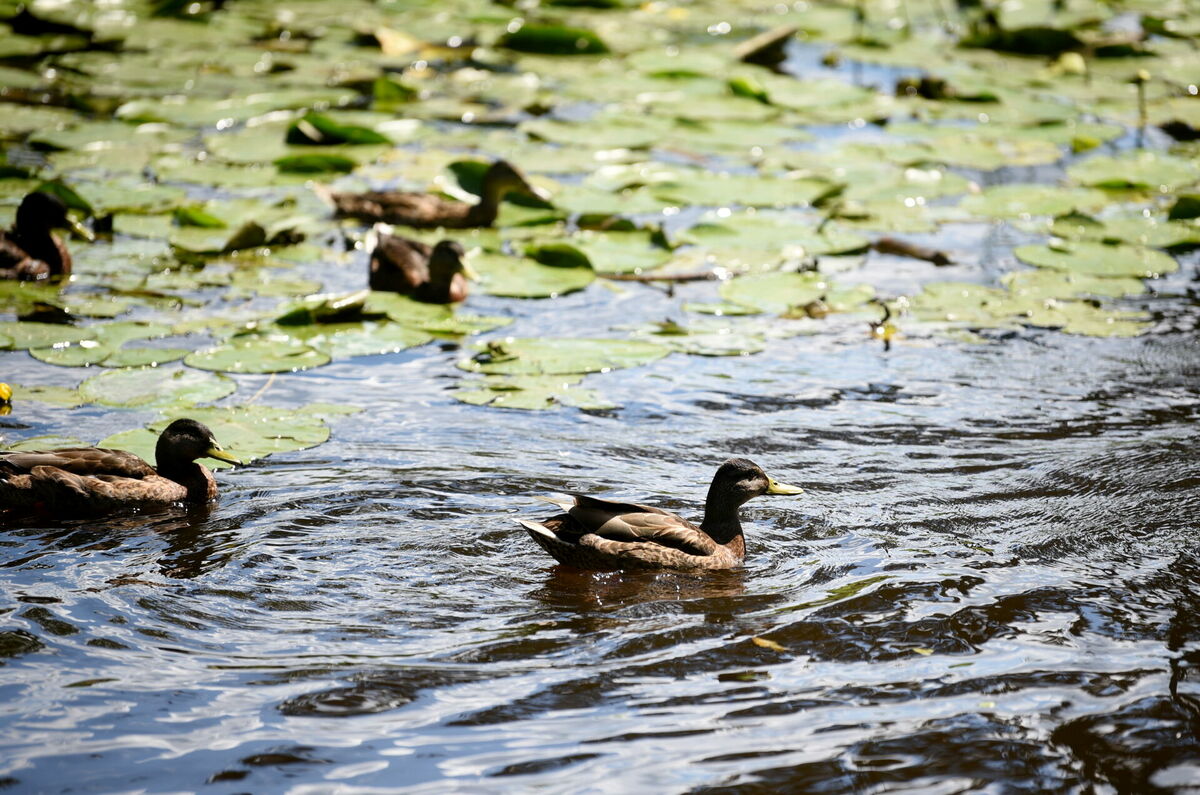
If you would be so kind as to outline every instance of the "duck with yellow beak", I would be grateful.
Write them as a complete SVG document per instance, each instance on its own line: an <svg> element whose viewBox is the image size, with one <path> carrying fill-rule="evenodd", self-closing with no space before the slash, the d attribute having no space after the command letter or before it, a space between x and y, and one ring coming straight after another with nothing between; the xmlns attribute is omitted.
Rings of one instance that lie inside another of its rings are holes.
<svg viewBox="0 0 1200 795"><path fill-rule="evenodd" d="M54 516L86 516L161 510L177 504L203 504L215 500L219 494L212 472L195 460L206 457L235 464L242 463L220 446L207 426L192 419L176 419L162 432L156 444L156 468L135 454L118 450L94 447L0 453L0 506L19 512L33 511Z"/></svg>
<svg viewBox="0 0 1200 795"><path fill-rule="evenodd" d="M741 564L745 556L745 542L738 509L750 499L766 494L787 495L803 494L803 489L776 481L753 462L742 458L731 458L719 468L709 488L703 522L697 526L674 514L650 506L612 501L576 494L572 502L546 499L566 512L541 521L518 520L541 547L563 565L595 570L646 569L704 570L733 568Z"/></svg>

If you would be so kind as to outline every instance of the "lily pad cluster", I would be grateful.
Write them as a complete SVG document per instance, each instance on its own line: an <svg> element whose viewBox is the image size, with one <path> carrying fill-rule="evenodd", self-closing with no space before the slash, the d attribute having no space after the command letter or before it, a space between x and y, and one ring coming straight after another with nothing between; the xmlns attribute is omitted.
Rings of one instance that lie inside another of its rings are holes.
<svg viewBox="0 0 1200 795"><path fill-rule="evenodd" d="M421 304L403 297L331 287L331 270L365 270L362 227L337 221L321 198L328 190L413 189L476 202L485 163L505 157L552 195L550 205L506 202L494 228L455 232L482 278L473 290L504 300L548 299L633 281L692 282L675 318L641 317L618 329L581 329L579 339L488 339L470 350L456 399L510 408L613 407L583 377L669 355L753 355L781 336L838 332L827 314L876 318L867 302L886 292L901 328L1050 329L1091 336L1127 336L1148 330L1144 283L1178 270L1177 253L1200 244L1196 2L966 3L872 0L841 4L701 0L651 3L452 0L432 6L355 0L341 3L172 3L126 0L115 5L35 2L1 8L0 221L10 223L22 196L32 190L54 191L103 238L92 246L74 242L75 272L69 284L0 284L0 349L52 365L94 368L76 390L18 385L12 399L173 411L224 400L227 412L247 411L230 376L292 372L496 330L510 319ZM1027 236L1001 259L1006 275L966 268L942 279L935 266L979 257L934 256L903 299L872 284L879 262L904 247L875 245L889 235L935 235L951 224L1010 226ZM863 64L892 66L901 79L860 79ZM410 232L431 243L444 231Z"/></svg>

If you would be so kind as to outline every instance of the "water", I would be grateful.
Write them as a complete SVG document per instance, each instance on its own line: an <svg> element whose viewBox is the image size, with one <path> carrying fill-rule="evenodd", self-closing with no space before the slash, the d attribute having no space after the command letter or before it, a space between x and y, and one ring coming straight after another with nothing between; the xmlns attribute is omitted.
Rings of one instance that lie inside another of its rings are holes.
<svg viewBox="0 0 1200 795"><path fill-rule="evenodd" d="M1104 341L1034 330L978 347L915 338L882 352L855 317L839 332L772 342L766 353L737 359L672 356L646 367L594 378L624 409L608 413L494 411L455 403L447 394L454 351L430 347L321 368L274 382L261 399L281 406L351 395L364 414L336 422L330 443L220 475L224 496L213 512L14 529L0 536L6 631L0 769L13 792L242 791L671 791L1168 791L1200 780L1195 663L1200 475L1196 454L1200 389L1193 257L1145 303L1159 318L1156 334ZM546 513L531 496L567 489L640 499L695 515L714 467L731 454L750 456L778 478L806 486L804 498L761 497L744 508L750 554L745 569L712 575L580 573L554 567L511 519ZM671 296L635 284L536 303L473 298L474 309L518 313L510 333L602 333L630 317L667 317L685 300L711 298L712 285L692 284ZM81 409L80 433L105 433L116 420ZM889 259L903 278L932 277L932 266ZM266 380L243 376L245 394Z"/></svg>

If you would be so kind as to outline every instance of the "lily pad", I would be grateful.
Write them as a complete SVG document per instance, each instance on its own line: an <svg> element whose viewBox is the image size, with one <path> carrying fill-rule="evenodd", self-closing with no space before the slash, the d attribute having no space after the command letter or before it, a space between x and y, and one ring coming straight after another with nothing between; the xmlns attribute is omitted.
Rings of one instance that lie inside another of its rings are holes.
<svg viewBox="0 0 1200 795"><path fill-rule="evenodd" d="M292 372L320 366L331 362L331 356L284 334L267 334L269 335L239 337L214 347L189 354L184 358L185 364L199 369L233 373L259 373Z"/></svg>
<svg viewBox="0 0 1200 795"><path fill-rule="evenodd" d="M472 258L471 264L480 274L479 290L494 296L524 298L549 298L585 289L595 278L595 272L589 267L557 267L540 264L532 259L485 253Z"/></svg>
<svg viewBox="0 0 1200 795"><path fill-rule="evenodd" d="M978 215L1001 218L1041 215L1056 215L1073 211L1098 208L1103 206L1109 201L1102 191L1083 188L1065 188L1039 184L1009 184L990 187L980 194L964 198L958 206L965 211Z"/></svg>
<svg viewBox="0 0 1200 795"><path fill-rule="evenodd" d="M1200 179L1200 165L1190 160L1152 151L1136 151L1114 156L1096 156L1075 164L1068 169L1068 174L1074 181L1086 185L1107 188L1137 188L1166 193L1176 188L1190 184Z"/></svg>
<svg viewBox="0 0 1200 795"><path fill-rule="evenodd" d="M523 24L518 28L507 33L498 40L498 46L522 52L558 55L596 55L610 52L609 48L595 32L587 29L562 25L534 24Z"/></svg>
<svg viewBox="0 0 1200 795"><path fill-rule="evenodd" d="M88 402L87 398L81 394L78 389L56 386L29 386L12 383L10 399L15 402L35 401L63 408L75 408Z"/></svg>
<svg viewBox="0 0 1200 795"><path fill-rule="evenodd" d="M1180 266L1173 258L1163 252L1152 249L1121 244L1114 245L1085 241L1064 241L1048 245L1030 245L1017 247L1014 252L1019 259L1032 265L1094 276L1152 278L1177 271Z"/></svg>
<svg viewBox="0 0 1200 795"><path fill-rule="evenodd" d="M837 286L824 275L814 272L796 273L773 273L742 276L722 284L718 291L721 297L727 301L772 313L782 313L793 307L800 306L822 298L832 311L847 311L861 306L874 297L874 291L869 285Z"/></svg>
<svg viewBox="0 0 1200 795"><path fill-rule="evenodd" d="M342 359L370 355L391 353L425 344L433 340L432 334L392 322L365 321L354 323L327 323L287 328L287 335L334 359Z"/></svg>
<svg viewBox="0 0 1200 795"><path fill-rule="evenodd" d="M505 339L477 346L479 353L471 359L460 360L456 365L461 369L476 373L516 375L580 374L594 372L601 372L646 364L667 355L669 349L659 344L642 340L570 338L546 339Z"/></svg>
<svg viewBox="0 0 1200 795"><path fill-rule="evenodd" d="M187 349L160 347L124 347L127 342L165 336L172 332L169 327L157 324L127 321L92 326L86 329L87 337L70 343L30 349L30 354L41 361L62 366L82 367L96 365L107 367L130 367L151 366L177 360L187 353Z"/></svg>
<svg viewBox="0 0 1200 795"><path fill-rule="evenodd" d="M64 325L27 321L0 321L0 339L7 339L7 349L22 349L41 348L51 346L61 346L87 339L93 333L88 329L80 329Z"/></svg>
<svg viewBox="0 0 1200 795"><path fill-rule="evenodd" d="M215 401L234 393L237 387L235 382L227 377L186 369L169 369L158 367L108 370L85 380L79 387L79 393L91 402L112 406L144 408L163 408L173 406L188 406Z"/></svg>

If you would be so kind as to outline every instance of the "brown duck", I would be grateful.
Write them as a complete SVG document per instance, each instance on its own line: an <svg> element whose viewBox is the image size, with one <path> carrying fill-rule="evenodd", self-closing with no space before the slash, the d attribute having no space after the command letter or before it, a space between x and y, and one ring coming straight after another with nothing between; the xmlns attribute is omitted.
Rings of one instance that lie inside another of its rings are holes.
<svg viewBox="0 0 1200 795"><path fill-rule="evenodd" d="M674 514L646 505L617 502L579 495L571 503L548 500L567 512L541 521L518 520L540 546L560 563L578 568L604 570L627 569L726 569L741 565L745 555L745 542L738 511L741 505L753 498L765 494L802 494L803 489L774 481L756 464L746 459L732 457L721 466L714 477L707 496L703 521L698 527Z"/></svg>
<svg viewBox="0 0 1200 795"><path fill-rule="evenodd" d="M546 201L546 194L532 185L516 167L503 160L497 160L491 165L484 175L481 200L476 204L468 204L428 193L376 191L361 193L329 192L325 194L334 205L337 215L373 222L382 222L419 228L470 228L491 226L496 220L500 203L508 193L515 193Z"/></svg>
<svg viewBox="0 0 1200 795"><path fill-rule="evenodd" d="M80 516L160 510L178 503L205 503L216 499L218 492L212 473L195 460L205 456L232 463L241 463L219 446L208 427L192 419L178 419L171 423L158 438L155 454L157 469L133 453L103 448L65 448L56 450L0 453L0 506L19 510L33 510L58 516Z"/></svg>
<svg viewBox="0 0 1200 795"><path fill-rule="evenodd" d="M466 299L468 292L467 279L478 279L477 275L464 260L465 251L459 243L449 240L442 240L432 247L424 243L388 233L382 224L375 229L376 241L370 256L369 271L369 285L372 290L393 292L411 296L419 301L436 304L458 303Z"/></svg>
<svg viewBox="0 0 1200 795"><path fill-rule="evenodd" d="M79 224L68 217L66 205L58 197L48 193L34 192L25 196L18 208L14 225L10 230L0 232L0 279L32 281L67 276L71 273L72 260L64 242L52 232L56 229L71 229L88 239L92 238L91 233Z"/></svg>

